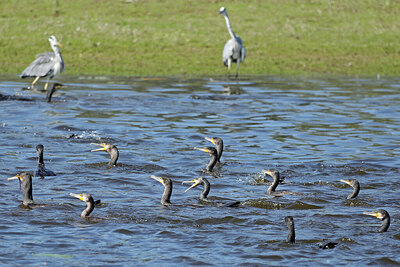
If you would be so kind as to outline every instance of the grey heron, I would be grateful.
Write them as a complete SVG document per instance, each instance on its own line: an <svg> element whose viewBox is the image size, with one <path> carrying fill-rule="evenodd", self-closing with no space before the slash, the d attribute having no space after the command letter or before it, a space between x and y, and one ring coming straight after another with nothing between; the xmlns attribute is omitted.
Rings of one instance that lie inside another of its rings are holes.
<svg viewBox="0 0 400 267"><path fill-rule="evenodd" d="M61 47L61 44L57 40L55 36L50 36L48 40L53 51L54 52L50 52L38 54L36 59L24 70L20 76L21 78L34 77L35 78L31 85L31 89L33 89L34 85L38 80L38 79L43 77L47 77L47 81L44 87L45 90L47 90L49 80L64 70L64 62L60 51L58 47Z"/></svg>
<svg viewBox="0 0 400 267"><path fill-rule="evenodd" d="M243 42L241 38L238 36L236 36L231 27L230 21L226 10L225 7L221 7L219 13L220 14L224 15L224 16L228 30L229 33L231 37L231 39L227 41L224 47L222 56L223 62L223 63L227 68L228 66L228 76L230 75L230 71L232 62L237 64L236 73L236 77L238 77L239 64L244 61L246 54L246 50L244 46L243 47Z"/></svg>

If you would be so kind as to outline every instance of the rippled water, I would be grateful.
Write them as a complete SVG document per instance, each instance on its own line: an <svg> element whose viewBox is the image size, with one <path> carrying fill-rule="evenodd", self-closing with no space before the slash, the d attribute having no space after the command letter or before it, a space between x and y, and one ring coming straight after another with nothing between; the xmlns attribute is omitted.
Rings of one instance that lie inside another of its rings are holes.
<svg viewBox="0 0 400 267"><path fill-rule="evenodd" d="M9 97L0 102L2 112L0 130L1 153L0 158L0 231L2 239L0 246L0 261L2 265L113 265L231 265L347 264L366 265L400 264L399 204L400 168L400 79L338 78L242 77L239 82L222 79L211 79L75 77L61 76L57 80L68 86L55 94L52 103L45 103L43 92L23 90L30 83L15 76L2 75L0 79L0 93ZM33 178L34 201L48 206L31 209L21 208L22 194L18 182L6 180L21 171L36 171L36 144L45 145L45 166L58 174L54 177ZM198 204L199 188L183 193L188 186L180 183L198 176L208 177L212 185L210 196L240 200L244 203L238 209ZM211 174L204 171L210 156L192 147L211 146L204 136L218 136L224 139L225 149L222 161ZM265 194L272 179L261 175L262 169L277 168L286 181L277 188L306 193L302 196L271 197ZM87 192L104 203L92 212L94 220L83 220L79 216L86 204L69 196L70 192L76 193ZM166 208L159 203L163 187L149 175L168 176L175 182L171 201L177 205ZM108 153L89 151L98 148L90 143L111 142L120 149L119 166L107 170ZM363 211L371 211L384 207L391 215L392 223L387 233L376 233L381 223L374 217L363 215ZM355 178L361 182L361 194L354 200L345 200L352 189L339 181L345 178ZM295 218L296 244L286 244L287 228L283 218L289 215ZM322 250L316 244L328 241L340 243L334 249Z"/></svg>

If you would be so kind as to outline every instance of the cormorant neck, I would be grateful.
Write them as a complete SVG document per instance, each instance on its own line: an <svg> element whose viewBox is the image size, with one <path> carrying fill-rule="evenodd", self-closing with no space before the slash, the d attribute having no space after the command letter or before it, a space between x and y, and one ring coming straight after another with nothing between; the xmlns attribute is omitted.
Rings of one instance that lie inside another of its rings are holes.
<svg viewBox="0 0 400 267"><path fill-rule="evenodd" d="M94 209L95 203L94 205L94 201L92 197L90 197L88 202L86 202L87 206L85 210L82 211L81 216L83 218L87 218L91 213Z"/></svg>
<svg viewBox="0 0 400 267"><path fill-rule="evenodd" d="M272 184L270 186L267 191L267 193L269 193L274 192L277 187L279 183L279 176L274 175L273 177L272 175L273 180Z"/></svg>
<svg viewBox="0 0 400 267"><path fill-rule="evenodd" d="M32 204L34 203L33 199L32 188L32 179L30 175L28 177L24 177L24 179L22 179L23 200L23 205L27 205Z"/></svg>
<svg viewBox="0 0 400 267"><path fill-rule="evenodd" d="M108 164L110 167L115 166L116 166L117 161L119 157L119 152L117 148L115 147L113 147L109 152L109 153L111 157L110 162Z"/></svg>
<svg viewBox="0 0 400 267"><path fill-rule="evenodd" d="M287 242L291 243L295 243L295 233L294 224L290 223L288 226L289 231L287 239Z"/></svg>
<svg viewBox="0 0 400 267"><path fill-rule="evenodd" d="M358 183L356 183L353 188L353 190L352 194L350 194L347 198L347 199L351 199L357 197L358 193L359 195L360 187Z"/></svg>
<svg viewBox="0 0 400 267"><path fill-rule="evenodd" d="M204 179L203 180L202 185L203 183L203 189L200 195L200 199L202 200L206 200L208 195L210 191L210 182L209 184L208 180Z"/></svg>
<svg viewBox="0 0 400 267"><path fill-rule="evenodd" d="M223 151L223 144L221 139L221 142L216 146L218 157L218 162L220 162L220 159L222 155Z"/></svg>
<svg viewBox="0 0 400 267"><path fill-rule="evenodd" d="M164 187L164 191L161 200L161 204L164 205L169 205L171 204L170 199L172 194L172 190L173 186L172 187L172 182L168 184L167 183Z"/></svg>
<svg viewBox="0 0 400 267"><path fill-rule="evenodd" d="M40 150L38 153L38 165L42 164L44 168L43 150Z"/></svg>
<svg viewBox="0 0 400 267"><path fill-rule="evenodd" d="M382 225L380 229L379 228L379 232L386 232L388 229L390 225L390 218L388 214L387 217L382 220Z"/></svg>
<svg viewBox="0 0 400 267"><path fill-rule="evenodd" d="M56 90L56 86L54 84L51 89L47 91L46 98L47 102L51 102L51 99L53 94Z"/></svg>
<svg viewBox="0 0 400 267"><path fill-rule="evenodd" d="M212 171L213 168L217 162L218 156L213 154L209 155L211 156L210 160L206 168L207 171Z"/></svg>
<svg viewBox="0 0 400 267"><path fill-rule="evenodd" d="M236 39L236 36L231 27L230 20L227 14L225 13L224 12L224 17L226 21L226 26L227 24L228 31L232 39Z"/></svg>

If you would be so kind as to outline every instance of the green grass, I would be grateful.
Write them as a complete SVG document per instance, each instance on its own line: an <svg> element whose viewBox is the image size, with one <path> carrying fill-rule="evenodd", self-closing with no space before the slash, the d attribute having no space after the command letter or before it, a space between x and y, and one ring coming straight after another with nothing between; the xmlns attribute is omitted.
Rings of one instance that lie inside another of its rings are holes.
<svg viewBox="0 0 400 267"><path fill-rule="evenodd" d="M214 0L134 0L128 3L122 0L57 0L34 1L30 0L1 0L0 5L0 73L21 73L24 68L33 61L36 54L51 50L47 40L50 35L55 35L63 45L62 52L66 65L66 74L93 74L138 76L191 75L222 75L226 73L221 57L223 45L229 38L223 17L218 15L219 8L225 5L229 13L234 31L242 38L247 50L247 57L240 69L240 73L252 75L281 75L334 74L357 75L398 75L400 64L400 1L382 0L306 0L231 1L227 2Z"/></svg>

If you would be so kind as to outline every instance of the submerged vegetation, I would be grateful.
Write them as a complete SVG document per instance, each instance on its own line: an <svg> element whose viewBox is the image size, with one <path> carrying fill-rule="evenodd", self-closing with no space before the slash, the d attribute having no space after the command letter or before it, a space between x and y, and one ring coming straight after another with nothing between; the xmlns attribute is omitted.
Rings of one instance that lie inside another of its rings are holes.
<svg viewBox="0 0 400 267"><path fill-rule="evenodd" d="M247 49L247 58L241 66L241 74L261 75L300 74L397 75L400 65L399 41L400 31L400 1L352 0L348 1L312 0L229 1L203 0L198 1L176 0L121 0L117 1L101 0L77 1L46 0L38 2L31 0L22 1L6 0L0 2L0 73L19 73L34 60L36 54L51 50L47 40L50 35L55 35L63 45L62 51L66 66L66 74L96 74L137 76L146 75L191 75L226 74L226 69L222 63L222 48L229 37L223 17L218 15L219 8L224 5L229 13L235 33L242 38Z"/></svg>

